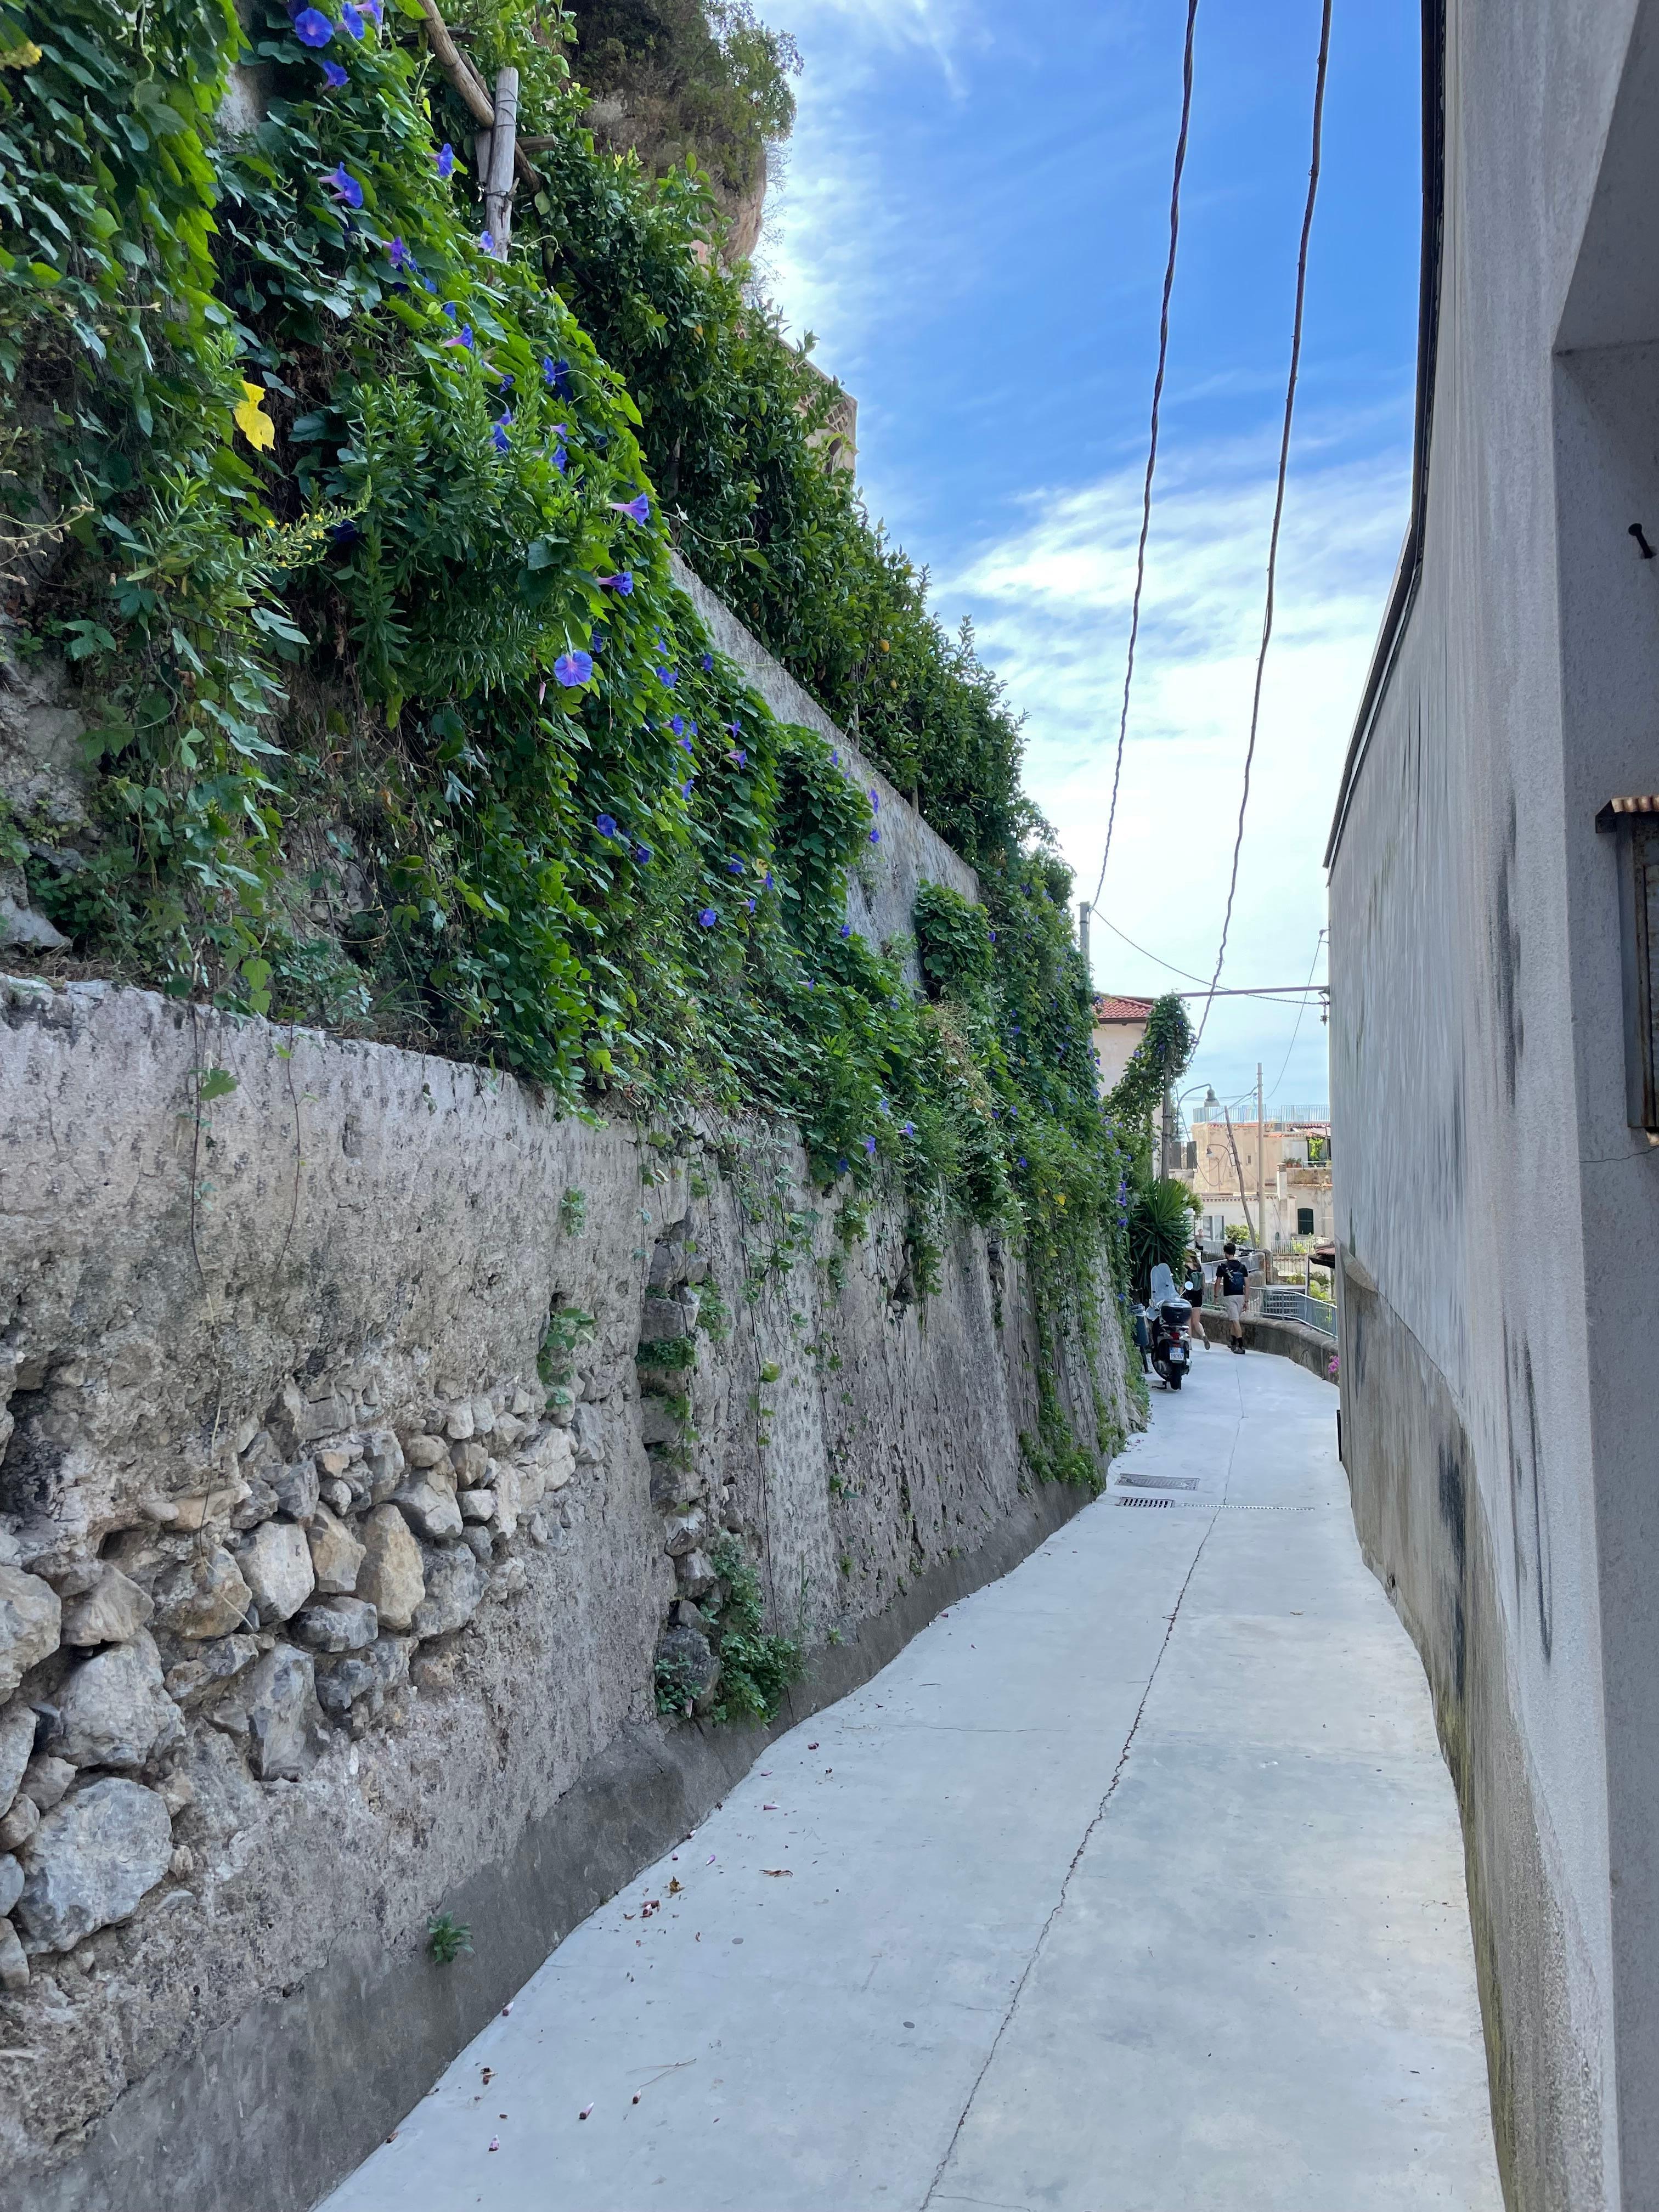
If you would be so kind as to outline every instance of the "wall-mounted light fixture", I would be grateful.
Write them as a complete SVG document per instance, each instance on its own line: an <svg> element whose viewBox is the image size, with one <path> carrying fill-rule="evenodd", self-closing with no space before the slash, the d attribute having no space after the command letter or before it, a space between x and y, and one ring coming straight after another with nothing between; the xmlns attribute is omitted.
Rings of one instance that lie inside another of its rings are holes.
<svg viewBox="0 0 1659 2212"><path fill-rule="evenodd" d="M1659 795L1615 797L1601 808L1595 820L1598 832L1616 836L1624 998L1627 1115L1631 1126L1659 1133Z"/></svg>

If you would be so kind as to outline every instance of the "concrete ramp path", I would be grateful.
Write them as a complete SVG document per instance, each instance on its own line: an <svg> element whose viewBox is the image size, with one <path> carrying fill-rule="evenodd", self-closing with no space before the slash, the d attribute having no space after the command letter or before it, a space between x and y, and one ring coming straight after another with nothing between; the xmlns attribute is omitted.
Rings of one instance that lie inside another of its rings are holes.
<svg viewBox="0 0 1659 2212"><path fill-rule="evenodd" d="M1287 1361L1214 1351L1177 1396L1155 1388L1152 1429L1120 1459L1106 1495L1003 1580L950 1608L867 1686L781 1740L690 1838L574 1932L374 2156L328 2200L328 2212L866 2212L866 2208L999 2207L1025 2212L1500 2212L1455 1808L1415 1652L1358 1552L1335 1449L1335 1391Z"/></svg>

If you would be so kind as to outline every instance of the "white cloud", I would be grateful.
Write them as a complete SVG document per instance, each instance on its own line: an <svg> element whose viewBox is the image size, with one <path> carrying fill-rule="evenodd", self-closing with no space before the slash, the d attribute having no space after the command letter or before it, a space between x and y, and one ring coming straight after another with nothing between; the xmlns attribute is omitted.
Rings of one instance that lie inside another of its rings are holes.
<svg viewBox="0 0 1659 2212"><path fill-rule="evenodd" d="M1169 963L1207 978L1213 966L1226 896L1261 620L1275 449L1255 441L1190 450L1160 462L1128 731L1103 914ZM1322 854L1340 770L1404 520L1406 481L1397 465L1340 460L1313 434L1290 483L1280 551L1278 597L1224 984L1279 985L1304 981L1326 915ZM941 611L974 614L984 656L1006 679L1012 705L1027 714L1026 787L1053 823L1082 896L1095 890L1109 814L1141 497L1139 465L1087 484L1029 496L1020 524L939 587ZM1231 1093L1250 1085L1260 1056L1271 1088L1296 1018L1291 1009L1248 1000L1217 1000L1195 1072ZM1102 988L1151 993L1179 981L1101 928L1094 937L1094 971ZM1323 1033L1312 1016L1304 1023L1280 1097L1302 1102L1324 1097Z"/></svg>

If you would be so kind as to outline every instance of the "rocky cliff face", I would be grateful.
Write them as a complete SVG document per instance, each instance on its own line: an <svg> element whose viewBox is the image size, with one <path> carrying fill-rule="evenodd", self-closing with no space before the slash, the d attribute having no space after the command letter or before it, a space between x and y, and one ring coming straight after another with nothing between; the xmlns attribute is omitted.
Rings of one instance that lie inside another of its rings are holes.
<svg viewBox="0 0 1659 2212"><path fill-rule="evenodd" d="M108 985L0 985L0 2044L33 2054L0 2077L0 2205L301 2205L372 2142L567 1927L691 1818L764 1738L703 1718L720 1704L721 1619L738 1573L758 1574L771 1627L834 1667L874 1666L928 1609L1036 1541L1060 1504L1029 1498L1018 1439L1034 1418L1036 1335L1018 1262L976 1231L957 1235L925 1308L909 1284L900 1212L837 1221L784 1133L757 1127L559 1120L522 1086L480 1069L228 1018ZM1060 1386L1079 1434L1125 1420L1121 1336L1111 1321L1066 1347ZM452 1908L474 1925L477 1956L441 1968L427 1955L428 1918Z"/></svg>

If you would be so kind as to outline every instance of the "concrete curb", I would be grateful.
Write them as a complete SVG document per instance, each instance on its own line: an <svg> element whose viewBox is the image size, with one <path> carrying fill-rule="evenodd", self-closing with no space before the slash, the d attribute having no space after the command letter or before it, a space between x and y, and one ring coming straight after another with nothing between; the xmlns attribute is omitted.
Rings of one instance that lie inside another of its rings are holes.
<svg viewBox="0 0 1659 2212"><path fill-rule="evenodd" d="M1250 1349L1270 1352L1290 1358L1328 1382L1334 1380L1329 1374L1329 1363L1339 1349L1335 1340L1298 1322L1285 1319L1246 1316L1243 1322L1245 1341Z"/></svg>

